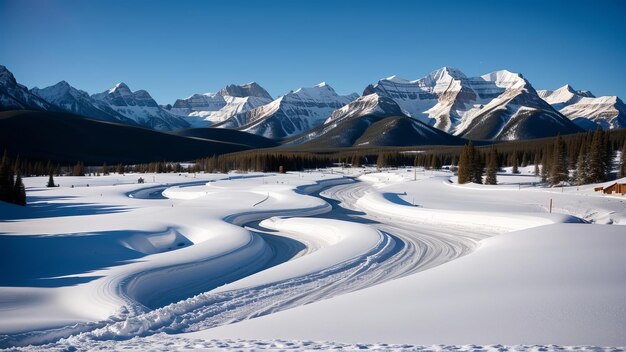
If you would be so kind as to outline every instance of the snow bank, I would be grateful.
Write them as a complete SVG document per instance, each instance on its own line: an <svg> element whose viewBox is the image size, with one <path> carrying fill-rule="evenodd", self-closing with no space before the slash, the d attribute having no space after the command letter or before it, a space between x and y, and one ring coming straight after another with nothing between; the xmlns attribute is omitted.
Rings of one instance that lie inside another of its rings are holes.
<svg viewBox="0 0 626 352"><path fill-rule="evenodd" d="M394 193L384 193L372 192L365 195L357 201L357 205L366 211L393 218L401 218L407 221L452 227L465 227L490 232L506 232L524 229L532 227L562 222L583 222L579 219L570 215L539 213L517 213L474 211L431 209L413 206L409 204L399 204L398 199Z"/></svg>
<svg viewBox="0 0 626 352"><path fill-rule="evenodd" d="M302 242L316 242L315 247L320 248L310 254L282 264L225 286L218 288L215 292L237 289L270 283L308 275L325 270L360 256L365 256L384 244L384 236L374 228L361 224L329 219L307 218L273 218L261 221L261 226L271 229L288 233Z"/></svg>
<svg viewBox="0 0 626 352"><path fill-rule="evenodd" d="M189 338L218 339L302 340L339 341L359 343L456 344L488 344L496 342L506 344L626 345L626 283L623 278L626 261L626 238L621 227L579 224L555 224L507 234L485 240L479 250L470 255L429 270L367 289L263 317L213 329L182 335Z"/></svg>

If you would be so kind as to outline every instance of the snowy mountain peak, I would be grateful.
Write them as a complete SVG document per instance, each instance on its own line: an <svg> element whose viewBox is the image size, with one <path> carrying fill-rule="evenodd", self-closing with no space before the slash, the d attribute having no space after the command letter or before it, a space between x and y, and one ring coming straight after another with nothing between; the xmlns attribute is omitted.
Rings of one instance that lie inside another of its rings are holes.
<svg viewBox="0 0 626 352"><path fill-rule="evenodd" d="M52 86L55 87L67 89L71 88L71 86L67 81L63 80L61 80L56 84Z"/></svg>
<svg viewBox="0 0 626 352"><path fill-rule="evenodd" d="M622 128L626 126L626 105L616 96L607 96L595 97L591 92L584 90L576 90L568 84L567 84L553 91L547 90L542 90L538 91L538 95L555 109L581 127L588 130L593 130L600 126L604 129Z"/></svg>
<svg viewBox="0 0 626 352"><path fill-rule="evenodd" d="M382 81L386 81L396 83L409 83L409 81L402 78L396 75L391 75L393 76L390 76L381 80Z"/></svg>
<svg viewBox="0 0 626 352"><path fill-rule="evenodd" d="M427 77L429 76L439 78L446 77L446 76L450 77L454 79L461 79L466 78L465 74L461 71L458 69L451 67L443 67L430 73Z"/></svg>
<svg viewBox="0 0 626 352"><path fill-rule="evenodd" d="M41 98L29 91L28 88L18 83L12 73L4 66L0 64L0 111L29 109L30 110L59 111L57 107L53 106Z"/></svg>
<svg viewBox="0 0 626 352"><path fill-rule="evenodd" d="M324 82L323 82L312 87L305 87L299 88L292 92L287 94L286 96L291 96L296 95L303 99L320 100L326 97L337 97L339 96L336 92L331 86Z"/></svg>
<svg viewBox="0 0 626 352"><path fill-rule="evenodd" d="M6 85L7 84L13 86L17 85L17 82L14 76L5 66L1 65L0 66L0 84Z"/></svg>
<svg viewBox="0 0 626 352"><path fill-rule="evenodd" d="M140 99L147 100L151 100L153 99L149 93L145 90L138 90L134 92L134 94L135 98Z"/></svg>
<svg viewBox="0 0 626 352"><path fill-rule="evenodd" d="M31 89L32 93L46 100L51 103L59 105L58 104L57 100L61 97L68 94L75 96L81 95L81 93L85 93L74 88L65 81L61 81L53 85L42 89L35 87Z"/></svg>
<svg viewBox="0 0 626 352"><path fill-rule="evenodd" d="M91 98L107 105L116 113L135 122L140 125L160 130L171 130L181 128L189 127L189 123L179 116L172 114L158 105L146 90L138 90L133 93L126 84L122 82L117 84L109 90L91 96Z"/></svg>
<svg viewBox="0 0 626 352"><path fill-rule="evenodd" d="M217 94L222 96L239 97L255 97L272 100L272 97L265 89L255 82L251 82L242 85L238 85L232 84L225 87L220 90Z"/></svg>
<svg viewBox="0 0 626 352"><path fill-rule="evenodd" d="M108 90L108 92L109 94L117 92L123 94L132 94L132 93L129 87L123 82L119 82L121 83L118 83L113 87Z"/></svg>
<svg viewBox="0 0 626 352"><path fill-rule="evenodd" d="M511 89L522 88L526 86L528 82L525 80L521 74L512 72L507 70L498 70L500 71L491 72L480 77L486 81L493 82L496 86L507 89Z"/></svg>
<svg viewBox="0 0 626 352"><path fill-rule="evenodd" d="M271 138L285 138L299 134L319 126L336 110L356 99L359 95L353 94L345 96L338 95L333 88L324 82L311 87L304 87L288 93L267 104L255 108L246 112L234 115L217 126L223 128L234 128Z"/></svg>

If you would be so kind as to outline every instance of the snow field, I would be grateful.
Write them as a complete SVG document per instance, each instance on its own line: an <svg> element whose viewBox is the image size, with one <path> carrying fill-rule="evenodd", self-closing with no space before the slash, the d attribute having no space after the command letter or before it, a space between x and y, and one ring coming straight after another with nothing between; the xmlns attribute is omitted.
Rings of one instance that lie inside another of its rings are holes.
<svg viewBox="0 0 626 352"><path fill-rule="evenodd" d="M47 189L30 186L46 180L26 179L33 206L27 213L10 206L3 216L0 244L9 244L25 255L8 258L19 270L0 280L0 312L11 312L0 317L0 346L37 344L46 349L76 347L80 349L124 348L231 349L412 349L563 349L549 344L623 345L624 287L620 278L626 264L618 254L626 249L620 227L582 224L580 218L593 223L621 223L626 213L622 199L597 195L592 186L559 190L532 187L528 175L499 175L500 186L451 184L448 172L401 169L376 172L372 169L335 169L332 175L324 172L280 174L197 175L198 179L173 175L156 175L160 184L135 185L137 175L97 178L87 187L83 178L60 178L75 183L75 188ZM52 273L28 262L35 259L67 270ZM49 241L53 251L27 252L43 241ZM86 248L105 248L97 257L84 252ZM553 214L547 214L546 199L554 199ZM493 345L502 342L520 347ZM343 176L360 176L356 181Z"/></svg>

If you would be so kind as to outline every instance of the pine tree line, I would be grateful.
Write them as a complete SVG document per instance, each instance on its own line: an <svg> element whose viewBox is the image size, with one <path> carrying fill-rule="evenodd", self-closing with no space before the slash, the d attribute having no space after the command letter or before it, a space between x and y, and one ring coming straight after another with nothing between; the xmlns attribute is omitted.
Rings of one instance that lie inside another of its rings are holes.
<svg viewBox="0 0 626 352"><path fill-rule="evenodd" d="M226 172L233 170L275 172L282 166L284 171L294 171L340 165L356 167L363 165L375 165L381 167L419 166L429 169L437 169L449 164L453 170L459 164L470 165L470 171L460 170L462 180L469 182L482 182L482 173L486 173L485 184L497 183L497 171L506 166L511 167L513 172L519 172L519 168L534 164L534 173L547 183L554 185L567 183L582 184L608 180L616 151L625 150L626 130L606 132L596 131L536 140L514 141L492 145L467 147L433 146L416 149L411 147L357 148L320 152L292 151L276 149L248 151L209 157L198 160L188 168L176 163L162 161L133 165L86 165L81 162L68 166L62 166L49 162L21 160L18 156L12 163L12 170L20 170L22 176L106 174L113 172L121 174L129 172L145 173L190 172ZM625 161L626 152L622 152L618 172L619 177L626 177Z"/></svg>
<svg viewBox="0 0 626 352"><path fill-rule="evenodd" d="M26 205L26 194L24 184L23 184L20 171L14 167L14 165L10 160L7 153L5 152L0 163L0 201L2 201L24 206Z"/></svg>

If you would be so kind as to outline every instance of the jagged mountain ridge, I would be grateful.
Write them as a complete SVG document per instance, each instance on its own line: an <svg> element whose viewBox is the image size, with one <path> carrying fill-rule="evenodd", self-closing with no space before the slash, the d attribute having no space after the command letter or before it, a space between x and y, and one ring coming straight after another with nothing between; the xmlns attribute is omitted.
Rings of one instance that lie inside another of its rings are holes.
<svg viewBox="0 0 626 352"><path fill-rule="evenodd" d="M606 130L626 127L626 106L623 101L616 96L607 96L595 97L591 92L583 90L575 90L568 84L553 91L547 90L538 90L539 96L561 113L569 118L576 124L585 129L594 129L599 126Z"/></svg>
<svg viewBox="0 0 626 352"><path fill-rule="evenodd" d="M251 133L261 135L268 138L279 139L287 138L305 132L322 124L331 115L333 111L349 103L359 96L355 94L343 96L337 94L334 89L327 84L323 82L310 88L300 88L285 95L267 104L243 113L235 115L214 127L223 128L234 128Z"/></svg>
<svg viewBox="0 0 626 352"><path fill-rule="evenodd" d="M189 127L189 123L180 117L170 113L157 104L147 91L143 90L132 91L125 83L121 82L108 90L101 93L93 94L91 97L96 100L105 103L118 113L136 122L137 124L157 130L162 130L166 131Z"/></svg>
<svg viewBox="0 0 626 352"><path fill-rule="evenodd" d="M12 73L4 66L0 65L0 111L19 110L35 110L60 111L60 109L37 96L31 93L28 88L18 83Z"/></svg>
<svg viewBox="0 0 626 352"><path fill-rule="evenodd" d="M458 136L474 139L507 140L521 138L533 138L544 137L543 132L527 130L535 123L520 123L525 119L531 118L541 120L543 124L548 124L546 131L550 133L572 133L578 130L576 126L540 98L534 88L522 75L503 70L477 77L467 77L458 69L444 67L429 74L420 80L408 81L393 75L365 88L363 95L376 94L394 100L402 110L405 115L413 117L429 125Z"/></svg>
<svg viewBox="0 0 626 352"><path fill-rule="evenodd" d="M94 99L86 92L75 88L65 81L62 81L54 85L41 89L34 87L29 91L37 96L67 112L103 121L115 122L119 122L131 125L138 125L136 122L115 111L107 104L102 101Z"/></svg>
<svg viewBox="0 0 626 352"><path fill-rule="evenodd" d="M165 108L170 112L177 115L186 117L187 121L194 126L198 127L202 127L221 122L237 114L240 114L266 104L273 100L270 94L263 88L255 82L251 82L243 85L228 85L216 93L195 94L185 99L178 99L171 107Z"/></svg>
<svg viewBox="0 0 626 352"><path fill-rule="evenodd" d="M500 140L543 137L556 134L574 133L581 130L577 125L590 129L600 125L605 129L625 127L625 104L617 97L596 97L588 91L574 91L569 85L553 91L536 91L522 75L503 70L477 77L467 77L459 70L447 67L437 70L418 80L408 81L395 76L383 79L365 88L363 96L352 95L340 96L328 85L322 84L309 88L302 88L270 101L271 95L256 83L226 86L217 93L196 94L186 99L179 99L174 105L167 108L158 105L146 90L132 91L123 82L104 92L90 96L62 81L50 87L28 89L18 83L6 67L0 65L0 107L4 110L25 109L51 111L64 111L94 119L117 122L162 130L170 130L208 125L207 115L224 121L216 127L232 128L280 140L286 139L307 142L302 136L322 125L357 116L374 116L379 117L408 116L455 135L471 139Z"/></svg>
<svg viewBox="0 0 626 352"><path fill-rule="evenodd" d="M311 148L330 147L361 147L384 146L435 145L453 145L462 144L462 139L425 124L419 120L406 116L398 104L392 99L374 93L359 98L334 112L323 125L300 135L288 141L288 145L300 145Z"/></svg>

